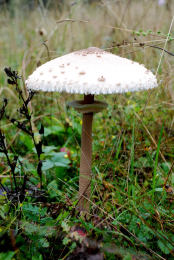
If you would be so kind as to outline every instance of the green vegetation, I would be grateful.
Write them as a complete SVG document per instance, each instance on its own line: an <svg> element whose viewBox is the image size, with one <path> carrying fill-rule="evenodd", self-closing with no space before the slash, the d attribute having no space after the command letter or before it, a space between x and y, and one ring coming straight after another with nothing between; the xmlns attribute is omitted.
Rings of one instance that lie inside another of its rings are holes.
<svg viewBox="0 0 174 260"><path fill-rule="evenodd" d="M69 0L57 7L45 6L41 0L37 7L31 10L19 1L12 1L11 6L0 10L0 159L0 260L23 259L41 260L50 259L174 259L174 253L174 129L174 99L173 76L174 57L172 55L174 34L169 29L172 19L173 2L170 8L156 6L158 1L135 1L77 1L71 4ZM28 75L39 65L53 58L75 50L85 48L91 46L107 49L116 54L142 63L158 77L159 87L149 91L121 95L99 96L98 100L105 100L109 105L107 110L95 115L96 119L93 126L93 176L90 215L80 215L77 205L78 191L78 177L80 153L81 115L65 106L67 102L76 98L67 94L36 93L29 101L24 83ZM165 49L170 53L165 52L160 65L159 61L166 39L168 39ZM9 71L4 72L4 67L11 67L12 76ZM13 71L18 71L19 79ZM7 85L7 78L11 80Z"/></svg>

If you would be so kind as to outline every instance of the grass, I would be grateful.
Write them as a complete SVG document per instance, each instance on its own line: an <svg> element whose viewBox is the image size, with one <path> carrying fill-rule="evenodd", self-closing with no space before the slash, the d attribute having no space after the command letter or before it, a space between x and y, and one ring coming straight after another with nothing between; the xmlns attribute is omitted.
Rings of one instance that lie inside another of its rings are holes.
<svg viewBox="0 0 174 260"><path fill-rule="evenodd" d="M0 83L0 99L8 98L7 114L24 122L25 118L20 116L17 110L22 105L14 86L7 85L6 76L2 69L9 66L18 71L22 78L19 82L25 93L25 87L23 83L29 74L39 65L53 58L78 49L95 46L109 50L118 55L140 62L157 74L159 87L151 91L96 97L109 103L107 110L95 115L95 119L93 127L93 173L91 203L91 212L86 218L80 215L76 209L78 186L78 174L80 153L81 115L74 111L66 108L66 102L75 98L67 94L50 94L40 93L34 96L29 108L32 113L32 118L34 125L34 132L36 139L42 122L45 129L41 159L44 160L43 169L43 188L40 192L40 180L37 173L37 155L31 138L3 117L0 124L2 130L5 135L11 161L16 153L19 157L16 172L19 187L23 183L24 175L28 176L25 200L13 203L11 198L7 200L0 194L0 259L76 259L80 250L83 257L96 256L107 259L173 259L174 253L174 228L173 224L174 210L173 204L174 192L173 160L174 156L173 105L174 96L173 81L173 57L165 53L157 73L161 51L148 45L156 45L163 48L172 19L173 3L170 10L157 6L157 1L143 1L122 1L117 3L113 1L106 1L96 2L90 5L79 2L70 6L68 1L60 8L44 8L41 4L35 10L29 11L26 6L20 6L20 1L9 10L2 10L0 16ZM0 152L0 178L2 184L10 189L10 182L14 182L4 155ZM173 39L166 44L166 49L172 53L173 47ZM65 153L59 153L62 147L66 147ZM64 21L68 18L76 21Z"/></svg>

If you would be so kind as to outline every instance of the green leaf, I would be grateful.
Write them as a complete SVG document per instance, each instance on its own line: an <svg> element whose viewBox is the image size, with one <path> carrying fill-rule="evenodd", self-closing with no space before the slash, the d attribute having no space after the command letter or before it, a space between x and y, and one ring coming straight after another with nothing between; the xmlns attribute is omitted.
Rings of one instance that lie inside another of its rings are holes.
<svg viewBox="0 0 174 260"><path fill-rule="evenodd" d="M62 242L63 242L63 245L68 245L71 241L69 238L65 237Z"/></svg>
<svg viewBox="0 0 174 260"><path fill-rule="evenodd" d="M56 222L63 223L61 222L69 217L69 212L67 211L63 211L65 212L61 212L56 219Z"/></svg>
<svg viewBox="0 0 174 260"><path fill-rule="evenodd" d="M129 254L127 255L122 259L125 260L132 260L132 256Z"/></svg>
<svg viewBox="0 0 174 260"><path fill-rule="evenodd" d="M62 126L56 125L55 126L45 127L44 130L44 136L47 137L49 135L59 135L60 132L64 132L64 128Z"/></svg>
<svg viewBox="0 0 174 260"><path fill-rule="evenodd" d="M52 145L53 146L47 146L43 147L43 152L46 154L50 154L50 153L55 151L57 148L56 147Z"/></svg>
<svg viewBox="0 0 174 260"><path fill-rule="evenodd" d="M38 255L40 256L32 256L32 260L43 260L43 259L42 255Z"/></svg>
<svg viewBox="0 0 174 260"><path fill-rule="evenodd" d="M56 180L53 180L53 181L49 183L47 187L48 191L49 194L51 198L58 197L56 196L61 196L61 192L58 190L58 186Z"/></svg>
<svg viewBox="0 0 174 260"><path fill-rule="evenodd" d="M34 145L33 144L32 138L29 136L21 132L20 136L20 140L22 141L25 146L26 148L27 146L28 151L32 151Z"/></svg>
<svg viewBox="0 0 174 260"><path fill-rule="evenodd" d="M160 192L164 192L164 189L162 188L156 188L155 191Z"/></svg>
<svg viewBox="0 0 174 260"><path fill-rule="evenodd" d="M55 235L55 230L54 226L50 226L50 223L48 223L49 225L42 226L35 223L32 223L32 224L28 222L24 222L23 220L23 227L27 235L31 237L32 239L36 239L37 240L39 238L49 237L53 235L54 233Z"/></svg>
<svg viewBox="0 0 174 260"><path fill-rule="evenodd" d="M174 248L168 241L164 241L158 240L157 245L158 243L158 246L164 254L170 254L171 250L173 250Z"/></svg>
<svg viewBox="0 0 174 260"><path fill-rule="evenodd" d="M134 166L137 168L152 167L153 166L149 159L146 157L141 157L139 158L134 162Z"/></svg>
<svg viewBox="0 0 174 260"><path fill-rule="evenodd" d="M135 33L137 34L135 35L140 36L140 33L138 32Z"/></svg>
<svg viewBox="0 0 174 260"><path fill-rule="evenodd" d="M45 216L47 211L47 208L43 208L35 206L31 205L33 204L27 203L25 204L23 204L22 208L23 214L27 219L32 220L38 222L40 222L40 218Z"/></svg>
<svg viewBox="0 0 174 260"><path fill-rule="evenodd" d="M46 238L42 238L38 240L38 244L39 243L41 247L48 248L49 247L49 243Z"/></svg>
<svg viewBox="0 0 174 260"><path fill-rule="evenodd" d="M66 221L62 221L61 226L63 229L63 231L68 232L70 231L70 227Z"/></svg>
<svg viewBox="0 0 174 260"><path fill-rule="evenodd" d="M15 252L12 252L11 251L4 253L0 253L0 260L11 260L15 254Z"/></svg>
<svg viewBox="0 0 174 260"><path fill-rule="evenodd" d="M6 219L6 215L9 210L9 205L4 203L2 203L4 204L0 206L0 217L5 220Z"/></svg>
<svg viewBox="0 0 174 260"><path fill-rule="evenodd" d="M46 217L40 220L40 224L47 224L48 226L49 222L51 225L53 221L52 217Z"/></svg>
<svg viewBox="0 0 174 260"><path fill-rule="evenodd" d="M70 159L63 157L67 154L63 152L52 152L49 157L50 158L45 159L43 162L43 164L42 169L46 171L47 170L51 169L55 167L60 167L69 168Z"/></svg>
<svg viewBox="0 0 174 260"><path fill-rule="evenodd" d="M54 167L54 163L50 160L48 159L44 161L42 166L42 170L45 171L52 169Z"/></svg>
<svg viewBox="0 0 174 260"><path fill-rule="evenodd" d="M163 133L164 125L165 124L163 124L161 129L158 142L157 147L155 161L153 175L152 191L152 200L154 200L154 196L157 180L156 180L157 178L157 172L158 160L160 149L161 142Z"/></svg>

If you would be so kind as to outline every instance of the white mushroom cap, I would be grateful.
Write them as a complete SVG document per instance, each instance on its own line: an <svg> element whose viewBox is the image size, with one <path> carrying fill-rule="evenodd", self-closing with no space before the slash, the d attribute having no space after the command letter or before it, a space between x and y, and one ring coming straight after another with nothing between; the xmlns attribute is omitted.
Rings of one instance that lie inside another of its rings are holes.
<svg viewBox="0 0 174 260"><path fill-rule="evenodd" d="M26 81L26 85L28 89L36 91L52 91L83 94L103 94L120 93L136 91L157 87L157 80L151 71L147 70L144 66L125 58L120 57L118 56L94 47L90 47L90 48L74 52L52 60L38 67L29 77Z"/></svg>

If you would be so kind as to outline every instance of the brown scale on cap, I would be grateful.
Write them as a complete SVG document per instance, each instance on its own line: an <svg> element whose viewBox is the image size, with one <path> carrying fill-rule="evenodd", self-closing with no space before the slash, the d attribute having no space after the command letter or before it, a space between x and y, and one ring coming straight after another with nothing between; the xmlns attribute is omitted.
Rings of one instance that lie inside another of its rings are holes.
<svg viewBox="0 0 174 260"><path fill-rule="evenodd" d="M105 80L106 79L102 76L98 78L98 81L104 82Z"/></svg>
<svg viewBox="0 0 174 260"><path fill-rule="evenodd" d="M61 68L64 68L64 64L62 64L58 66Z"/></svg>
<svg viewBox="0 0 174 260"><path fill-rule="evenodd" d="M53 75L53 78L57 78L57 75Z"/></svg>
<svg viewBox="0 0 174 260"><path fill-rule="evenodd" d="M79 75L85 75L87 73L83 71L81 71L80 70Z"/></svg>
<svg viewBox="0 0 174 260"><path fill-rule="evenodd" d="M52 69L49 69L49 72L52 72Z"/></svg>
<svg viewBox="0 0 174 260"><path fill-rule="evenodd" d="M105 52L105 51L96 47L92 47L78 51L75 51L74 54L82 55L83 56L87 56L89 54L96 54L100 56L101 55L107 52Z"/></svg>
<svg viewBox="0 0 174 260"><path fill-rule="evenodd" d="M81 150L80 170L79 179L79 186L78 207L80 211L84 211L85 215L88 217L90 205L91 181L92 147L92 126L93 114L100 111L102 108L106 107L106 103L94 101L94 94L103 94L120 93L129 91L133 91L155 87L157 86L156 78L150 71L148 75L144 74L146 70L136 62L131 64L130 60L116 56L103 50L93 47L83 50L82 50L65 55L60 58L56 58L53 62L49 62L32 74L26 83L28 89L48 91L53 91L84 94L84 100L79 102L80 101L71 102L70 105L76 107L78 111L83 113L82 127ZM64 71L70 61L74 71ZM78 76L82 72L85 71L87 76ZM53 79L53 75L58 75L58 79ZM35 80L39 77L39 83L35 84ZM39 76L42 71L45 77ZM48 70L52 68L53 72L51 74ZM65 72L65 74L61 78L60 74ZM45 78L43 85L41 79ZM94 69L96 66L96 71L94 75ZM127 77L125 71L129 72ZM65 68L61 65L65 65Z"/></svg>
<svg viewBox="0 0 174 260"><path fill-rule="evenodd" d="M61 70L61 74L64 74L66 72L62 71Z"/></svg>

